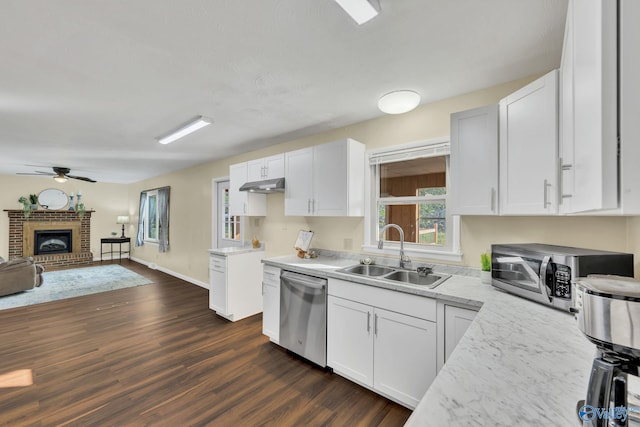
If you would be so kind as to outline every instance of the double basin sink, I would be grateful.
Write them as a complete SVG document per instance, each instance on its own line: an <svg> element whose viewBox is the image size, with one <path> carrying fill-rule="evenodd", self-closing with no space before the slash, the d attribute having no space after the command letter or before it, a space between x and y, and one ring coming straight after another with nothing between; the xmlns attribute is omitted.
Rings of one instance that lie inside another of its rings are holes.
<svg viewBox="0 0 640 427"><path fill-rule="evenodd" d="M391 267L375 265L363 265L359 264L337 270L337 272L360 276L363 276L408 284L421 286L432 289L444 282L450 275L427 272L422 272L400 269L396 269Z"/></svg>

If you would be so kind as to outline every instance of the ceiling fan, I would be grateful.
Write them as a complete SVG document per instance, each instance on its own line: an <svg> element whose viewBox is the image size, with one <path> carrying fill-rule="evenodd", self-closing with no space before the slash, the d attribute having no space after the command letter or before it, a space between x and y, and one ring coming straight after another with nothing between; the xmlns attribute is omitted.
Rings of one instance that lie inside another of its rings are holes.
<svg viewBox="0 0 640 427"><path fill-rule="evenodd" d="M66 182L68 178L75 179L93 183L97 182L91 178L72 175L69 175L70 169L65 167L52 167L53 172L36 171L33 173L16 173L19 175L26 175L49 176L53 176L54 180L58 182Z"/></svg>

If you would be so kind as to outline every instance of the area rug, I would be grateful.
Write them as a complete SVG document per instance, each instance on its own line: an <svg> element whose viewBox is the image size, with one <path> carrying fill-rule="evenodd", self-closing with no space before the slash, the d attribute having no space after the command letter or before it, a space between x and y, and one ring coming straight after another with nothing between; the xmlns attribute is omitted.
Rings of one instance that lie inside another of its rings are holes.
<svg viewBox="0 0 640 427"><path fill-rule="evenodd" d="M0 297L0 310L5 309L36 304L46 302L85 295L143 285L152 283L152 281L134 272L116 264L109 265L63 270L43 273L44 280L41 286L21 293Z"/></svg>

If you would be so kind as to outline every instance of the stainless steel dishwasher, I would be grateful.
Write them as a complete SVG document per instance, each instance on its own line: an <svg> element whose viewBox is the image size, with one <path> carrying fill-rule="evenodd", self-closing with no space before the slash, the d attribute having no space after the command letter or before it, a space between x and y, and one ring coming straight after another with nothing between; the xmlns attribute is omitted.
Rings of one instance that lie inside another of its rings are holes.
<svg viewBox="0 0 640 427"><path fill-rule="evenodd" d="M280 275L281 288L280 295L280 335L279 344L289 350L322 367L326 367L326 330L327 280L307 275L284 271Z"/></svg>

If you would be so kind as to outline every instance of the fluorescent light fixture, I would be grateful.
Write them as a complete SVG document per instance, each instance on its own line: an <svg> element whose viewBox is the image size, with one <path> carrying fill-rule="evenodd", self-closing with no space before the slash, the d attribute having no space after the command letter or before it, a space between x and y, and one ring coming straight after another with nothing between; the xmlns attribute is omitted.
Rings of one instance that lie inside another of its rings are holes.
<svg viewBox="0 0 640 427"><path fill-rule="evenodd" d="M198 116L197 118L181 126L181 127L167 135L157 139L159 143L164 144L168 144L175 141L200 129L212 123L213 121L212 119L202 116Z"/></svg>
<svg viewBox="0 0 640 427"><path fill-rule="evenodd" d="M421 99L419 94L413 91L407 90L400 90L388 93L380 98L378 102L378 108L383 112L389 114L401 114L412 110L418 106Z"/></svg>
<svg viewBox="0 0 640 427"><path fill-rule="evenodd" d="M378 15L380 8L378 0L335 0L356 22L358 25L362 25Z"/></svg>

